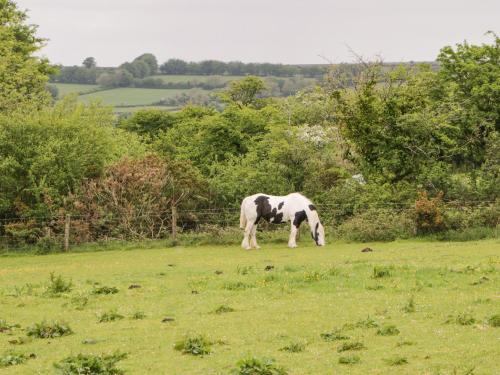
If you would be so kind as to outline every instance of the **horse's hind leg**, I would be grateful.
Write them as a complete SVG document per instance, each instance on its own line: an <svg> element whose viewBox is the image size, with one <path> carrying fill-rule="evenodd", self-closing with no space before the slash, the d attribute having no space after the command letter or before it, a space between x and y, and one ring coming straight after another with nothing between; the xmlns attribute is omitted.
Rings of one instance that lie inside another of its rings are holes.
<svg viewBox="0 0 500 375"><path fill-rule="evenodd" d="M254 225L251 231L250 246L253 248L260 249L260 247L257 243L256 237L256 233L257 225Z"/></svg>
<svg viewBox="0 0 500 375"><path fill-rule="evenodd" d="M248 249L247 250L251 248L250 243L250 237L254 226L253 222L249 221L247 221L244 232L244 237L241 245L244 249Z"/></svg>

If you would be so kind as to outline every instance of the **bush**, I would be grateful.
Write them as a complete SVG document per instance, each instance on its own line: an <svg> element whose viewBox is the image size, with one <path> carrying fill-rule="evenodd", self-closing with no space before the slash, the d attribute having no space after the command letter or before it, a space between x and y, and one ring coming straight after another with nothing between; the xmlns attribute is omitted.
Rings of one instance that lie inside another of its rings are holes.
<svg viewBox="0 0 500 375"><path fill-rule="evenodd" d="M74 333L67 324L59 322L47 323L45 320L32 326L27 328L27 335L37 338L44 339L55 338L70 335Z"/></svg>
<svg viewBox="0 0 500 375"><path fill-rule="evenodd" d="M392 241L398 238L407 238L412 234L413 228L413 223L409 214L405 212L396 212L390 209L372 208L355 216L342 223L338 228L338 232L340 236L350 241L362 242L377 241Z"/></svg>
<svg viewBox="0 0 500 375"><path fill-rule="evenodd" d="M63 375L120 375L125 373L124 371L116 367L116 364L128 356L124 353L120 353L118 352L111 355L89 355L79 354L76 356L71 356L64 359L58 363L54 363L54 367Z"/></svg>
<svg viewBox="0 0 500 375"><path fill-rule="evenodd" d="M236 368L232 370L231 374L236 375L286 375L288 374L287 370L283 367L279 366L275 363L274 359L270 359L266 358L261 359L250 357L241 360L237 362Z"/></svg>
<svg viewBox="0 0 500 375"><path fill-rule="evenodd" d="M442 209L442 200L443 194L441 191L435 198L429 198L427 192L420 192L417 200L415 203L415 220L417 232L419 234L425 234L438 232L444 229L445 225L444 224Z"/></svg>
<svg viewBox="0 0 500 375"><path fill-rule="evenodd" d="M200 356L207 355L211 353L211 348L212 342L210 341L202 335L194 335L192 336L188 336L181 340L176 343L174 347L175 350L180 351L184 354L189 354L195 356Z"/></svg>

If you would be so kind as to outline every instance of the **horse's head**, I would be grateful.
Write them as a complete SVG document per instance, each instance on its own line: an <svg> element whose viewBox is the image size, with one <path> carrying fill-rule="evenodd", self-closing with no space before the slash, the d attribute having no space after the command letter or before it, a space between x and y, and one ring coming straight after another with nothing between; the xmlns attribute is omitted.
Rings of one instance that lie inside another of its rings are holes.
<svg viewBox="0 0 500 375"><path fill-rule="evenodd" d="M325 244L325 234L323 225L318 221L317 222L312 228L311 226L311 235L313 239L316 243L316 245L320 246L324 246Z"/></svg>

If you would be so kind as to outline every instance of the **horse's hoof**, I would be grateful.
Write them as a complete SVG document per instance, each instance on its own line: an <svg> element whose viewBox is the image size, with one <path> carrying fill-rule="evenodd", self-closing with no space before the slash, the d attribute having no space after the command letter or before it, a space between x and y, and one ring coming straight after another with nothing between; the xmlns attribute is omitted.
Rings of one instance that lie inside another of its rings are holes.
<svg viewBox="0 0 500 375"><path fill-rule="evenodd" d="M257 245L256 247L255 245L255 249L260 249L261 247Z"/></svg>
<svg viewBox="0 0 500 375"><path fill-rule="evenodd" d="M297 248L297 245L288 245L289 248Z"/></svg>

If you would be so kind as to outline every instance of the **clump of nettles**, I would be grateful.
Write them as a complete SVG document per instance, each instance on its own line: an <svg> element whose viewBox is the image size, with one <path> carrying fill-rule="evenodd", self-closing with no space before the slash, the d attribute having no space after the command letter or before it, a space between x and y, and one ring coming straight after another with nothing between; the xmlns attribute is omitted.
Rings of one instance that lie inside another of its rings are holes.
<svg viewBox="0 0 500 375"><path fill-rule="evenodd" d="M8 352L2 355L0 355L0 368L4 368L7 367L21 364L25 363L28 359L33 358L36 356L33 354L29 355L22 353L18 353L11 351Z"/></svg>
<svg viewBox="0 0 500 375"><path fill-rule="evenodd" d="M338 363L341 364L347 364L351 365L352 364L356 364L360 362L360 357L355 355L351 355L347 356L343 356L339 357Z"/></svg>
<svg viewBox="0 0 500 375"><path fill-rule="evenodd" d="M350 324L346 324L345 327L348 328L375 328L379 327L379 323L369 316L366 317L368 318L362 319L357 322L351 327L351 325Z"/></svg>
<svg viewBox="0 0 500 375"><path fill-rule="evenodd" d="M305 344L303 343L297 342L293 342L279 349L281 351L285 351L291 353L296 353L303 352L305 349Z"/></svg>
<svg viewBox="0 0 500 375"><path fill-rule="evenodd" d="M125 317L124 316L116 312L116 310L110 310L112 311L105 312L101 314L98 318L98 322L101 323L107 322L111 322L123 319Z"/></svg>
<svg viewBox="0 0 500 375"><path fill-rule="evenodd" d="M232 312L236 311L232 308L226 305L220 305L220 306L216 308L214 312L217 314L220 314Z"/></svg>
<svg viewBox="0 0 500 375"><path fill-rule="evenodd" d="M346 342L341 345L337 348L338 353L346 351L361 350L366 349L365 345L363 343L356 341L352 341L354 342Z"/></svg>
<svg viewBox="0 0 500 375"><path fill-rule="evenodd" d="M64 278L60 275L56 275L52 272L50 275L49 285L48 285L46 290L47 294L52 295L58 295L64 293L70 292L72 289L73 285L71 280L67 281L63 279Z"/></svg>
<svg viewBox="0 0 500 375"><path fill-rule="evenodd" d="M99 287L94 287L92 294L97 295L103 295L114 294L118 293L119 290L115 287L101 286Z"/></svg>
<svg viewBox="0 0 500 375"><path fill-rule="evenodd" d="M391 336L398 335L400 332L398 328L394 325L384 325L384 326L377 330L377 335L384 336Z"/></svg>
<svg viewBox="0 0 500 375"><path fill-rule="evenodd" d="M175 350L180 351L184 354L188 354L196 356L202 356L210 354L211 350L212 342L202 335L193 335L191 336L187 336L183 339L177 342L174 347Z"/></svg>
<svg viewBox="0 0 500 375"><path fill-rule="evenodd" d="M57 322L50 323L43 321L27 328L27 335L33 337L37 338L46 339L60 337L69 335L73 333L72 329L65 323Z"/></svg>
<svg viewBox="0 0 500 375"><path fill-rule="evenodd" d="M111 355L89 355L79 354L76 356L70 356L57 363L54 363L54 367L63 375L118 375L124 374L124 371L116 367L116 364L127 357L127 353L120 353L118 352Z"/></svg>
<svg viewBox="0 0 500 375"><path fill-rule="evenodd" d="M389 277L392 275L393 267L389 266L375 266L373 269L373 278L380 278Z"/></svg>
<svg viewBox="0 0 500 375"><path fill-rule="evenodd" d="M284 367L280 366L275 363L274 359L266 358L261 359L250 357L239 360L236 365L236 368L231 371L231 374L236 375L287 375L288 373Z"/></svg>
<svg viewBox="0 0 500 375"><path fill-rule="evenodd" d="M397 356L396 356L391 358L385 359L384 360L388 365L393 366L397 366L409 363L405 357Z"/></svg>
<svg viewBox="0 0 500 375"><path fill-rule="evenodd" d="M334 331L321 333L320 336L323 340L328 342L340 340L346 340L350 339L350 337L342 333L340 329L335 329Z"/></svg>

